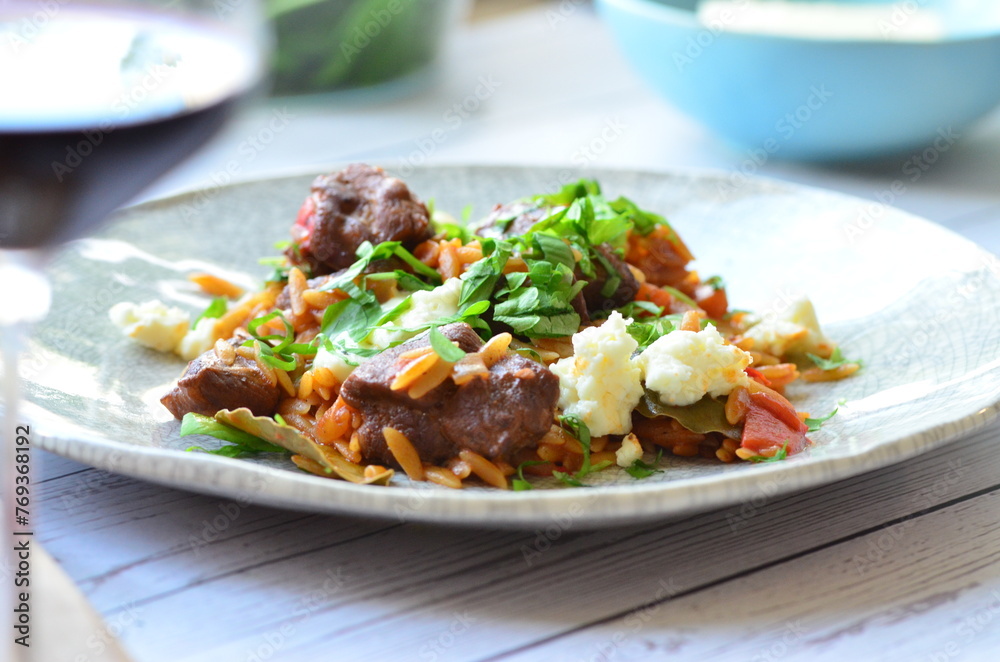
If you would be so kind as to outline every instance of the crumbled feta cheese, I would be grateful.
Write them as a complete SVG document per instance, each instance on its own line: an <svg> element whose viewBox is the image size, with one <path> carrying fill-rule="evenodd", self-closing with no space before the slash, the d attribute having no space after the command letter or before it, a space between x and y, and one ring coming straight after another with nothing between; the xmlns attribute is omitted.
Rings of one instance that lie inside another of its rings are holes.
<svg viewBox="0 0 1000 662"><path fill-rule="evenodd" d="M412 293L410 308L394 321L373 331L367 339L367 344L380 349L408 339L418 334L401 329L420 326L439 319L457 314L463 279L453 278L445 281L441 286L428 291L417 291Z"/></svg>
<svg viewBox="0 0 1000 662"><path fill-rule="evenodd" d="M643 454L642 446L635 435L630 433L623 438L621 447L616 452L616 463L622 467L630 467L636 461L641 459Z"/></svg>
<svg viewBox="0 0 1000 662"><path fill-rule="evenodd" d="M193 329L189 329L177 344L174 350L181 358L190 361L212 348L216 342L215 329L217 320L212 318L202 318Z"/></svg>
<svg viewBox="0 0 1000 662"><path fill-rule="evenodd" d="M639 344L628 334L626 326L632 320L626 320L616 311L600 326L585 329L573 335L574 355L560 360L549 368L560 378L560 406L565 414L577 416L587 424L593 436L628 433L631 429L631 414L642 395L641 372L631 357Z"/></svg>
<svg viewBox="0 0 1000 662"><path fill-rule="evenodd" d="M329 369L340 383L343 383L352 372L356 366L350 364L337 353L328 351L326 348L321 346L314 357L312 364L312 369L321 368ZM362 357L355 357L355 361L359 363L366 359Z"/></svg>
<svg viewBox="0 0 1000 662"><path fill-rule="evenodd" d="M752 361L751 355L737 347L727 344L714 326L710 324L698 332L675 330L659 338L640 354L636 362L643 372L646 387L656 392L664 403L679 406L693 404L707 394L714 396L728 395L737 385L746 385L748 377L744 370Z"/></svg>
<svg viewBox="0 0 1000 662"><path fill-rule="evenodd" d="M787 354L800 354L811 353L828 357L834 346L821 330L813 305L808 298L802 298L792 303L780 316L768 317L751 327L744 333L744 337L753 339L754 344L752 349L781 357Z"/></svg>
<svg viewBox="0 0 1000 662"><path fill-rule="evenodd" d="M164 352L173 351L187 332L191 320L189 314L177 308L167 306L157 299L140 304L125 302L118 303L110 309L109 316L112 322L121 329L125 335L150 348Z"/></svg>

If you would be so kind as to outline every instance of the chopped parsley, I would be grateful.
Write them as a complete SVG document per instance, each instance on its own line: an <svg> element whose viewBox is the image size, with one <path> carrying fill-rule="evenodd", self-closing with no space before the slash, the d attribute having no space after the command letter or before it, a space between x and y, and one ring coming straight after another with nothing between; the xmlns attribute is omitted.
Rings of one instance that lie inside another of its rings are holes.
<svg viewBox="0 0 1000 662"><path fill-rule="evenodd" d="M260 343L261 353L261 359L270 366L286 371L294 369L297 365L297 361L294 355L313 356L317 351L317 347L311 344L295 343L295 333L292 325L279 309L266 315L254 319L248 324L247 329L252 338L245 341L242 345L252 347L256 343ZM261 336L257 332L260 327L275 318L280 318L284 324L285 330L284 334L275 333Z"/></svg>
<svg viewBox="0 0 1000 662"><path fill-rule="evenodd" d="M529 272L513 272L506 275L505 284L496 294L497 303L494 307L494 320L508 325L518 334L530 337L562 337L571 336L579 330L581 318L572 305L572 301L585 285L584 281L575 281L572 269L560 262L555 263L542 259L526 259Z"/></svg>
<svg viewBox="0 0 1000 662"><path fill-rule="evenodd" d="M459 311L465 311L469 306L482 301L489 302L498 283L503 276L503 269L512 253L512 246L507 242L483 239L482 242L484 258L472 264L464 274L462 278L463 282L459 300Z"/></svg>
<svg viewBox="0 0 1000 662"><path fill-rule="evenodd" d="M811 353L807 353L808 358L817 366L824 371L834 370L844 365L851 364L863 365L860 360L855 360L847 359L843 356L839 347L833 350L830 359L824 359Z"/></svg>
<svg viewBox="0 0 1000 662"><path fill-rule="evenodd" d="M643 351L661 337L675 330L676 326L673 319L669 317L660 317L645 321L634 322L627 326L627 331L638 343L638 351Z"/></svg>
<svg viewBox="0 0 1000 662"><path fill-rule="evenodd" d="M583 450L583 461L580 469L571 475L566 472L554 471L552 475L565 484L572 487L586 487L582 479L595 472L602 470L612 463L608 460L592 465L590 448L591 442L591 436L588 425L575 415L562 415L557 418L560 425L575 438L580 442Z"/></svg>
<svg viewBox="0 0 1000 662"><path fill-rule="evenodd" d="M517 478L512 479L512 491L525 491L533 489L532 485L524 477L523 471L525 467L544 464L548 464L548 461L524 461L516 469Z"/></svg>
<svg viewBox="0 0 1000 662"><path fill-rule="evenodd" d="M808 428L808 432L814 432L819 431L823 424L829 420L839 412L839 406L835 408L828 414L822 417L816 418L806 418L804 421ZM842 406L846 403L846 399L842 399L838 401L838 405Z"/></svg>
<svg viewBox="0 0 1000 662"><path fill-rule="evenodd" d="M683 318L683 314L673 314L660 317L641 319L628 325L627 330L632 337L636 340L639 346L638 351L642 351L661 337L670 333L678 328ZM708 319L702 318L700 322L702 330L710 323ZM632 302L637 304L642 302Z"/></svg>
<svg viewBox="0 0 1000 662"><path fill-rule="evenodd" d="M625 468L625 471L635 479L642 479L647 478L657 473L663 473L662 469L657 468L662 458L663 453L663 449L659 447L655 458L652 463L646 463L641 458L634 461L630 466Z"/></svg>
<svg viewBox="0 0 1000 662"><path fill-rule="evenodd" d="M752 456L748 458L749 461L755 463L764 463L781 461L787 459L788 444L788 440L786 440L778 451L772 457L760 456Z"/></svg>
<svg viewBox="0 0 1000 662"><path fill-rule="evenodd" d="M377 325L383 317L383 310L374 292L359 287L353 283L347 283L341 289L348 297L331 305L325 310L321 325L321 333L327 337L332 337L345 335L355 342L359 342L368 335L370 328ZM404 300L403 305L408 305L408 300Z"/></svg>
<svg viewBox="0 0 1000 662"><path fill-rule="evenodd" d="M441 332L436 325L430 329L429 336L430 344L436 354L442 359L450 363L455 363L462 359L467 353L457 346Z"/></svg>
<svg viewBox="0 0 1000 662"><path fill-rule="evenodd" d="M714 290L724 290L726 286L725 282L721 276L715 275L705 280L703 284L708 285Z"/></svg>
<svg viewBox="0 0 1000 662"><path fill-rule="evenodd" d="M226 297L215 297L206 309L190 324L192 329L196 328L199 322L203 319L208 319L219 318L227 312L228 306Z"/></svg>
<svg viewBox="0 0 1000 662"><path fill-rule="evenodd" d="M412 268L415 275L424 277L431 285L436 286L442 283L441 275L436 271L422 262L405 249L399 241L386 241L375 246L366 241L359 246L356 254L359 259L355 262L343 273L329 281L318 289L323 290L343 289L351 284L369 268L371 264L381 260L386 260L394 257L399 259Z"/></svg>

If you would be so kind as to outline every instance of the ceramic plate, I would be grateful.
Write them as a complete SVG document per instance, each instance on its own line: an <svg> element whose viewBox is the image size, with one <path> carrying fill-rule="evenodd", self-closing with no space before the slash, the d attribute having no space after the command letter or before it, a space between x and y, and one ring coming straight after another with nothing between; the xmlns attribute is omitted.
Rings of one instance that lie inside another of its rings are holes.
<svg viewBox="0 0 1000 662"><path fill-rule="evenodd" d="M827 192L766 181L736 182L727 176L707 173L579 172L513 167L439 167L413 170L405 178L417 194L456 214L470 203L477 218L498 202L553 188L583 174L598 177L607 195L625 195L667 216L696 255L699 272L724 276L732 307L777 313L798 295L810 296L829 335L841 343L847 356L863 358L866 367L854 378L837 383L805 385L789 392L799 409L822 415L844 401L839 414L814 436L815 446L785 462L731 465L679 458L664 459L664 472L638 481L616 468L594 476L592 489L550 488L517 493L478 488L455 491L399 479L391 487L359 486L305 474L285 460L234 460L184 451L193 441L178 438L178 423L157 401L185 367L181 360L143 348L122 337L108 320L107 311L115 302L159 299L195 312L205 305L184 277L193 271L210 271L253 285L268 274L257 258L275 254L274 242L285 239L313 176L276 178L182 195L126 209L99 236L72 244L53 264L54 310L31 338L23 370L28 414L41 447L99 468L179 488L278 507L429 522L524 527L571 521L578 528L638 522L738 503L836 480L913 457L982 425L996 415L1000 393L1000 262L977 246L933 224L881 205Z"/></svg>

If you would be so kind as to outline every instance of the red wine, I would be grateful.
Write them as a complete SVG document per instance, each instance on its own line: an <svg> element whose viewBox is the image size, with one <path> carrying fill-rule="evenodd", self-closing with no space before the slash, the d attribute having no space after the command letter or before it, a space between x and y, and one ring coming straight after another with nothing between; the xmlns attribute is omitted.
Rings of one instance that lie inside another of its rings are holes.
<svg viewBox="0 0 1000 662"><path fill-rule="evenodd" d="M261 66L253 51L231 35L205 24L149 12L122 12L104 7L63 6L41 26L30 22L41 5L15 0L0 0L0 185L0 248L33 248L79 237L218 132L239 98L251 91Z"/></svg>

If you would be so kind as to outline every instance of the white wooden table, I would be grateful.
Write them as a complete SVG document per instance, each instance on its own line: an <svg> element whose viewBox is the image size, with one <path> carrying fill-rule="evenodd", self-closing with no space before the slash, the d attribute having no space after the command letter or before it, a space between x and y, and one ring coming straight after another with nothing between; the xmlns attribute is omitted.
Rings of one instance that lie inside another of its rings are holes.
<svg viewBox="0 0 1000 662"><path fill-rule="evenodd" d="M308 660L915 660L1000 660L1000 426L996 425L900 465L801 493L761 499L675 521L597 532L554 529L524 532L456 529L280 511L158 487L43 454L35 475L43 511L36 535L80 587L138 662ZM315 169L347 160L557 164L659 169L686 165L738 170L750 157L724 146L655 97L628 69L603 28L584 3L567 0L465 27L457 38L438 85L418 96L379 105L285 102L249 113L207 151L160 183L151 195L228 179L254 177L291 167ZM901 158L875 167L829 168L774 162L752 167L756 174L818 185L874 199L898 178L907 185L894 204L951 227L996 252L1000 250L1000 115L968 133L915 182L902 172ZM457 125L447 113L457 102L470 109Z"/></svg>

